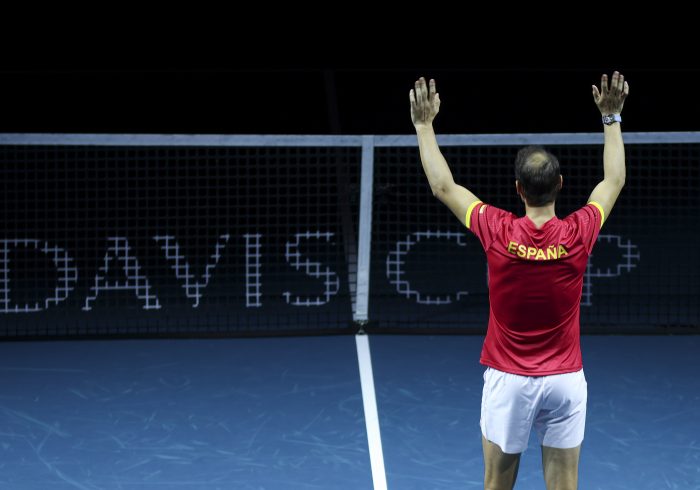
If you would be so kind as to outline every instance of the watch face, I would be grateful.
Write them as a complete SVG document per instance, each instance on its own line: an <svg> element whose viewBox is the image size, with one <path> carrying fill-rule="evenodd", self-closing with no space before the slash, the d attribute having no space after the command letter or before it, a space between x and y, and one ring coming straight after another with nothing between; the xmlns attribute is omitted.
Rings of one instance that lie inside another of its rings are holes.
<svg viewBox="0 0 700 490"><path fill-rule="evenodd" d="M617 121L614 114L610 114L608 115L603 116L603 123L607 125L610 125Z"/></svg>

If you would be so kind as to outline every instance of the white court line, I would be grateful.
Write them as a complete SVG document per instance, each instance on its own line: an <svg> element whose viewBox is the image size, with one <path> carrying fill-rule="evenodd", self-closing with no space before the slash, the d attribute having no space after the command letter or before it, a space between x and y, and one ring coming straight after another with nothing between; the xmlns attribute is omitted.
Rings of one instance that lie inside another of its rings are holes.
<svg viewBox="0 0 700 490"><path fill-rule="evenodd" d="M368 335L364 334L356 334L356 341L365 419L369 450L373 483L374 490L386 490L387 486L380 432L376 399Z"/></svg>

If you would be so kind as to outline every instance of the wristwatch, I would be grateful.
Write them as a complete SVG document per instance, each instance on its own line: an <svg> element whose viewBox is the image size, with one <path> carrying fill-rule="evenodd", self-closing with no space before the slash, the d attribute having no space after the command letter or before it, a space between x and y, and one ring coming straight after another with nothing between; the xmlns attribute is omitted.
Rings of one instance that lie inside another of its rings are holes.
<svg viewBox="0 0 700 490"><path fill-rule="evenodd" d="M621 123L621 118L620 114L608 114L602 116L602 120L603 124L607 125L611 125L616 122Z"/></svg>

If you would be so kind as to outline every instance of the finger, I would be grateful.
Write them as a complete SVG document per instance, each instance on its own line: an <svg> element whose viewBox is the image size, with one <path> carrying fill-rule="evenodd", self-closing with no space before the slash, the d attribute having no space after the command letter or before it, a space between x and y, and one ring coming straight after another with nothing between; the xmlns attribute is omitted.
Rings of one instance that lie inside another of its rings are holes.
<svg viewBox="0 0 700 490"><path fill-rule="evenodd" d="M592 93L594 100L595 104L596 102L596 105L601 96L600 92L599 92L597 87L594 84L592 87Z"/></svg>
<svg viewBox="0 0 700 490"><path fill-rule="evenodd" d="M432 100L436 95L436 84L434 79L430 79L429 84L429 98Z"/></svg>
<svg viewBox="0 0 700 490"><path fill-rule="evenodd" d="M627 81L625 81L624 84L623 96L625 99L628 95L629 93L629 86Z"/></svg>
<svg viewBox="0 0 700 490"><path fill-rule="evenodd" d="M439 93L435 93L433 101L433 105L435 109L436 113L439 109L441 101L440 100Z"/></svg>
<svg viewBox="0 0 700 490"><path fill-rule="evenodd" d="M416 102L415 93L413 89L412 88L409 92L409 97L412 110L416 108Z"/></svg>
<svg viewBox="0 0 700 490"><path fill-rule="evenodd" d="M613 94L617 94L619 90L618 91L619 72L615 71L613 72L610 88L610 90Z"/></svg>
<svg viewBox="0 0 700 490"><path fill-rule="evenodd" d="M422 104L424 99L423 92L423 84L421 83L422 77L416 81L415 85L415 89L416 101L418 105Z"/></svg>
<svg viewBox="0 0 700 490"><path fill-rule="evenodd" d="M624 87L624 77L621 73L619 76L618 83L618 91L621 93L623 93Z"/></svg>
<svg viewBox="0 0 700 490"><path fill-rule="evenodd" d="M608 78L606 74L603 74L601 78L601 95L603 96L607 95L608 91Z"/></svg>
<svg viewBox="0 0 700 490"><path fill-rule="evenodd" d="M421 98L425 101L429 100L428 99L428 90L426 84L425 78L421 77L419 81L420 82L421 92Z"/></svg>

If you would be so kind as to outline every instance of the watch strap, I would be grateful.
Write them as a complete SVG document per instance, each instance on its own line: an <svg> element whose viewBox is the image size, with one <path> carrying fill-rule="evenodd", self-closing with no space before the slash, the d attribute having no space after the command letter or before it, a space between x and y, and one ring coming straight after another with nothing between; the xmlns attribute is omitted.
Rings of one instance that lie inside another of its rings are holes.
<svg viewBox="0 0 700 490"><path fill-rule="evenodd" d="M608 114L602 116L602 122L607 125L610 125L616 122L621 123L622 119L620 114Z"/></svg>

